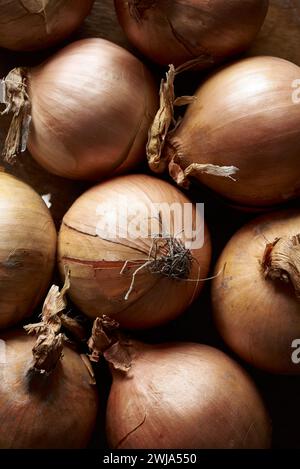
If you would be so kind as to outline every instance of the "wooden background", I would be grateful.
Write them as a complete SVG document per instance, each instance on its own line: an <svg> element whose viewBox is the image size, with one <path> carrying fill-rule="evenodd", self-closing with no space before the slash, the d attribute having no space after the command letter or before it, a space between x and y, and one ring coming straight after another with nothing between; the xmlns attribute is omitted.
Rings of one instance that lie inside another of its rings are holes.
<svg viewBox="0 0 300 469"><path fill-rule="evenodd" d="M247 368L254 378L264 397L273 421L274 433L274 448L300 447L300 435L298 427L300 420L299 396L300 392L300 379L296 377L271 376L248 367ZM274 55L290 60L300 65L300 0L270 0L270 9L264 25L257 39L248 52L251 55ZM141 334L141 338L154 341L165 340L192 340L216 345L232 355L218 335L213 325L210 308L209 293L209 284L206 291L187 313L176 321L161 329ZM51 194L52 213L58 228L62 217L70 205L87 186L87 184L65 180L48 174L35 163L28 153L24 153L14 167L6 167L8 171L16 175L27 182L41 194ZM204 190L194 189L192 196L196 201L205 201L206 214L212 234L215 260L223 246L235 230L254 215L242 214L225 206L223 202L217 200ZM117 23L112 0L97 0L91 14L80 29L72 39L87 37L103 37L135 52L129 44ZM14 54L0 49L0 79L13 67L20 65L33 65L40 62L55 50L34 54ZM0 120L0 151L7 128L8 118ZM187 76L181 87L189 86ZM156 70L159 76L162 71Z"/></svg>

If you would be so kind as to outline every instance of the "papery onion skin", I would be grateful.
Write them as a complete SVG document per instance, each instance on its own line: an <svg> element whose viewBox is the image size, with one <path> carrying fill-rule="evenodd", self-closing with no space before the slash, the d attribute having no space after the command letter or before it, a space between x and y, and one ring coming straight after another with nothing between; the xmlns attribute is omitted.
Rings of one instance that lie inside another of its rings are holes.
<svg viewBox="0 0 300 469"><path fill-rule="evenodd" d="M219 331L226 343L241 357L252 365L273 373L288 373L298 374L300 370L299 365L292 363L292 343L294 339L300 338L300 304L291 286L282 282L269 279L264 276L263 260L267 245L276 239L285 236L290 237L299 234L300 218L299 211L287 210L262 216L254 220L239 230L228 243L220 257L215 270L223 273L213 280L212 287L212 299L215 321Z"/></svg>
<svg viewBox="0 0 300 469"><path fill-rule="evenodd" d="M155 233L151 237L132 239L125 234L124 238L112 236L110 241L97 235L97 228L106 224L115 208L122 215L140 201L148 210L152 203L181 204L190 202L178 189L159 179L144 175L131 175L117 178L94 187L81 196L73 205L64 217L59 235L58 252L59 267L63 276L65 267L69 267L71 272L69 293L72 300L82 312L94 319L101 314L113 317L124 327L133 328L146 328L165 323L182 313L199 294L205 282L196 279L206 279L209 268L211 253L210 237L205 224L204 247L190 250L193 259L187 279L174 279L151 273L145 268L136 275L133 290L126 301L125 296L129 289L134 271L148 260ZM107 203L108 213L101 219L98 207ZM130 261L130 269L121 275L121 271L126 261ZM165 235L177 236L181 234L172 232ZM148 211L144 217L147 221L151 215ZM125 220L132 220L129 215ZM201 226L205 221L201 218Z"/></svg>
<svg viewBox="0 0 300 469"><path fill-rule="evenodd" d="M170 137L169 144L165 148L165 152L169 154L169 158L175 158L184 170L192 163L205 163L223 166L233 166L239 169L234 177L237 181L198 173L193 175L198 180L223 196L241 205L256 206L268 206L281 203L300 194L300 168L299 164L300 138L300 105L293 102L293 83L300 77L300 68L294 64L283 59L272 57L255 57L239 61L221 70L208 79L196 92L196 100L190 105L178 130Z"/></svg>
<svg viewBox="0 0 300 469"><path fill-rule="evenodd" d="M85 39L73 43L60 51L46 63L30 71L29 82L29 91L32 107L32 124L28 144L29 150L34 158L47 170L57 175L73 179L89 179L98 180L111 175L118 171L124 172L143 161L148 130L158 106L157 88L151 74L137 58L121 47L102 39Z"/></svg>
<svg viewBox="0 0 300 469"><path fill-rule="evenodd" d="M229 56L237 54L246 49L254 39L262 26L268 7L268 0L245 0L241 1L215 0L208 2L203 0L175 1L165 0L155 1L115 0L115 5L119 20L128 38L141 52L154 61L162 65L174 64L176 66L193 59L200 57L199 67L211 66Z"/></svg>
<svg viewBox="0 0 300 469"><path fill-rule="evenodd" d="M270 447L271 433L270 422L261 399L253 383L244 371L232 360L223 353L209 346L189 343L177 343L152 346L133 342L133 367L127 375L112 369L113 382L108 401L106 426L109 446L114 449L145 449L149 448L162 449L239 449L266 448Z"/></svg>
<svg viewBox="0 0 300 469"><path fill-rule="evenodd" d="M27 335L21 331L13 330L1 336L2 344L1 351L6 362L1 361L0 400L0 420L1 424L0 441L0 448L5 449L73 449L86 447L88 443L94 428L98 406L98 398L96 388L90 384L90 376L79 354L68 347L64 347L64 356L55 369L50 375L37 373L28 371L32 364L32 348L35 342L35 338Z"/></svg>
<svg viewBox="0 0 300 469"><path fill-rule="evenodd" d="M73 31L77 29L88 14L95 0L49 0L45 1L39 0L11 0L7 1L1 0L0 5L0 22L1 26L0 39L0 47L18 51L30 51L42 49L51 46L68 37Z"/></svg>
<svg viewBox="0 0 300 469"><path fill-rule="evenodd" d="M0 222L0 328L8 327L20 321L25 317L31 314L34 308L42 299L49 285L55 262L57 236L53 221L49 211L41 197L26 184L3 172L0 172L0 211L1 215Z"/></svg>

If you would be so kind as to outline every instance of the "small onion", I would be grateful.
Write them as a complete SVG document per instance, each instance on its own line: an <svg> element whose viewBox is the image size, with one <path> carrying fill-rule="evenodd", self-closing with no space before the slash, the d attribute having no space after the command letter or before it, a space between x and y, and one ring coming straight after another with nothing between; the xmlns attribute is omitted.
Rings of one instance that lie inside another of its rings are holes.
<svg viewBox="0 0 300 469"><path fill-rule="evenodd" d="M151 168L158 172L168 167L173 178L181 185L188 186L188 177L193 177L223 196L241 205L258 206L267 206L282 202L300 195L300 168L299 164L300 136L300 105L296 103L299 93L296 88L300 75L300 68L290 62L274 57L254 57L239 61L215 73L199 88L180 125L174 132L170 133L160 159L159 153L153 145L155 133L148 147L148 156Z"/></svg>
<svg viewBox="0 0 300 469"><path fill-rule="evenodd" d="M190 343L176 343L157 345L149 345L133 342L131 347L132 363L130 371L126 374L117 370L112 365L113 382L108 401L106 426L109 446L114 449L144 449L148 448L165 449L236 449L269 448L271 438L271 428L269 419L260 396L253 383L244 371L232 360L220 351L209 346Z"/></svg>
<svg viewBox="0 0 300 469"><path fill-rule="evenodd" d="M6 77L6 87L13 103L14 118L6 141L5 158L9 161L13 159L20 149L19 131L24 122L24 115L31 114L32 119L28 143L28 148L34 158L47 170L57 175L73 179L100 179L118 172L130 169L143 159L148 130L158 105L157 90L151 75L143 64L129 52L114 44L102 39L94 38L75 42L60 51L41 66L28 70L15 69ZM20 113L20 91L22 84L28 92L29 98L22 92Z"/></svg>
<svg viewBox="0 0 300 469"><path fill-rule="evenodd" d="M300 257L299 236L300 216L299 211L287 210L262 216L249 223L234 235L225 248L216 267L216 272L223 272L213 280L212 297L215 321L220 332L227 344L243 359L255 366L271 372L280 373L300 373L300 367L292 359L294 340L300 339Z"/></svg>
<svg viewBox="0 0 300 469"><path fill-rule="evenodd" d="M197 212L200 225L204 232L204 247L186 247L188 233L182 231L182 225L177 229L175 218L171 218L168 228L166 220L169 206L176 203L181 211L189 201L178 189L165 182L146 175L131 175L117 178L94 187L81 196L73 205L64 217L59 236L58 255L61 273L68 267L71 273L70 297L80 310L93 319L102 314L114 317L123 327L134 328L144 328L162 324L182 313L198 295L202 287L209 268L211 254L210 239L201 214ZM191 209L189 223L195 227L196 217L195 205L189 204ZM160 208L153 204L164 204L162 222L159 221ZM146 230L140 233L135 231L137 225Z"/></svg>
<svg viewBox="0 0 300 469"><path fill-rule="evenodd" d="M97 390L90 383L90 376L79 354L65 346L63 359L59 362L52 373L39 373L32 368L32 349L35 343L35 339L18 330L13 330L1 336L1 344L0 417L1 426L0 439L0 449L71 449L86 447L93 432L97 413L98 403Z"/></svg>
<svg viewBox="0 0 300 469"><path fill-rule="evenodd" d="M268 9L268 0L237 0L233 1L219 0L208 1L204 0L178 0L174 1L166 0L155 1L151 0L115 0L115 5L120 23L130 41L144 54L157 63L167 65L171 63L177 66L190 60L200 57L200 64L206 66L220 61L227 57L241 52L247 48L255 38L261 27Z"/></svg>
<svg viewBox="0 0 300 469"><path fill-rule="evenodd" d="M95 0L14 0L4 1L0 0L0 22L1 26L0 37L0 47L6 48L14 50L25 51L37 50L51 46L69 36L82 22L89 12Z"/></svg>
<svg viewBox="0 0 300 469"><path fill-rule="evenodd" d="M49 285L55 261L56 245L56 231L50 213L41 197L28 186L17 179L3 172L0 172L0 305L0 328L8 327L20 321L26 316L31 314L34 308L43 297Z"/></svg>

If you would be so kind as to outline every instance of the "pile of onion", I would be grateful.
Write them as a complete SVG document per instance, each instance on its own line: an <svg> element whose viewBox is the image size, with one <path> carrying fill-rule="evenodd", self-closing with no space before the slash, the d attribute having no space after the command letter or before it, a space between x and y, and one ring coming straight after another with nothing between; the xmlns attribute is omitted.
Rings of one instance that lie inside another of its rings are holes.
<svg viewBox="0 0 300 469"><path fill-rule="evenodd" d="M28 148L37 162L49 171L57 175L73 179L100 179L132 168L144 158L144 149L150 124L157 109L157 90L151 75L143 64L129 52L114 44L102 39L85 39L71 44L57 53L45 63L33 69L15 69L6 77L7 112L12 111L14 115L9 133L6 140L4 155L7 161L13 160L19 151L25 148L25 142L29 129Z"/></svg>
<svg viewBox="0 0 300 469"><path fill-rule="evenodd" d="M0 328L8 327L20 321L26 316L31 314L34 308L43 297L49 285L55 261L56 247L56 231L49 211L41 197L26 184L7 174L0 172L0 303Z"/></svg>
<svg viewBox="0 0 300 469"><path fill-rule="evenodd" d="M134 341L125 341L119 336L118 340L113 335L114 324L108 322L108 318L98 318L95 322L89 343L92 361L98 361L102 353L110 365L113 380L107 406L106 425L109 446L114 449L137 449L154 448L177 449L185 448L202 449L220 449L269 448L271 439L271 428L269 419L259 394L249 377L236 363L220 351L209 346L191 343L176 343L149 345Z"/></svg>
<svg viewBox="0 0 300 469"><path fill-rule="evenodd" d="M299 211L288 210L262 216L246 225L234 235L225 248L216 267L216 272L223 272L213 280L212 297L216 325L227 344L243 359L255 366L271 372L280 373L299 373L299 366L292 359L294 341L300 339L300 239L299 235L300 217Z"/></svg>
<svg viewBox="0 0 300 469"><path fill-rule="evenodd" d="M79 27L82 22L89 12L95 0L49 0L45 1L39 0L30 1L11 0L9 1L1 1L0 6L0 22L1 26L0 41L0 47L16 50L27 51L42 49L53 45L58 42L63 40Z"/></svg>
<svg viewBox="0 0 300 469"><path fill-rule="evenodd" d="M297 85L300 75L300 68L290 62L274 57L254 57L239 61L215 73L199 88L180 125L167 136L162 121L169 125L175 103L173 92L174 69L170 70L167 81L162 85L161 94L162 103L170 112L158 114L148 145L148 156L150 167L156 172L161 172L168 168L171 175L181 185L187 187L191 176L223 196L241 205L256 206L267 206L282 202L300 195L300 169L299 162L300 140L300 106L298 102L299 91ZM160 142L162 134L167 139L163 149ZM163 132L157 132L158 122ZM182 100L176 102L181 104Z"/></svg>
<svg viewBox="0 0 300 469"><path fill-rule="evenodd" d="M115 0L115 5L120 23L130 41L144 54L157 63L167 65L171 63L177 66L185 62L195 59L199 59L199 66L207 66L223 60L227 57L244 51L252 42L261 28L268 9L268 0L238 0L234 1L222 0L207 1L203 0L176 1L162 0L158 1L148 0Z"/></svg>
<svg viewBox="0 0 300 469"><path fill-rule="evenodd" d="M66 267L70 269L71 286L69 293L72 300L82 312L92 318L104 314L114 317L123 327L134 328L146 328L164 323L174 318L187 308L200 292L208 272L211 254L210 237L201 214L178 189L159 179L144 175L131 175L117 178L94 187L81 196L64 216L59 236L58 255L60 268L62 275ZM178 227L175 216L168 219L168 209L174 204L187 216L187 231L182 230L183 223ZM191 243L191 229L195 229L198 219L198 228L203 230L204 243L194 248L195 244ZM191 211L184 212L185 203ZM155 205L164 203L163 207Z"/></svg>

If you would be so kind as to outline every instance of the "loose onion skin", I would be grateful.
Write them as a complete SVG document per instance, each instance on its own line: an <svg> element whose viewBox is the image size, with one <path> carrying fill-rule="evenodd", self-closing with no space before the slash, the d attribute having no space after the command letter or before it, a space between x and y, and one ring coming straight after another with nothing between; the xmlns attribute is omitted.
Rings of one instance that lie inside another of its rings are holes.
<svg viewBox="0 0 300 469"><path fill-rule="evenodd" d="M261 399L253 383L244 371L233 361L223 353L209 346L189 343L177 343L152 346L134 342L132 368L127 375L113 370L113 382L109 397L107 411L107 436L110 447L114 449L144 449L148 448L165 449L239 449L266 448L270 447L271 433L270 423Z"/></svg>
<svg viewBox="0 0 300 469"><path fill-rule="evenodd" d="M300 216L298 211L291 211L287 210L262 216L246 225L234 235L225 248L216 267L216 272L222 270L222 274L213 280L212 287L212 297L215 321L220 332L227 344L243 359L255 366L274 373L300 373L300 367L292 362L292 343L294 339L300 338L300 304L292 285L292 273L287 274L284 269L270 268L271 253L274 263L285 259L294 266L292 258L281 244L285 238L290 239L299 233ZM297 253L299 248L296 246L291 250ZM280 239L275 245L271 244Z"/></svg>
<svg viewBox="0 0 300 469"><path fill-rule="evenodd" d="M246 0L241 1L215 0L208 2L204 0L175 1L165 0L156 1L150 0L146 1L134 0L127 1L123 0L115 0L115 5L120 23L129 39L141 52L154 61L162 65L174 64L176 66L193 59L200 57L200 66L208 66L220 61L227 57L241 52L249 46L256 36L262 25L268 9L268 0Z"/></svg>
<svg viewBox="0 0 300 469"><path fill-rule="evenodd" d="M126 222L133 223L129 210L138 203L142 203L142 216L145 221L153 220L159 234L159 224L155 219L157 211L152 218L149 210L153 204L163 202L167 204L178 203L181 207L190 201L177 189L165 182L146 175L131 175L117 178L94 187L81 196L73 205L65 216L59 233L58 254L60 271L63 276L66 266L71 270L71 285L69 293L72 300L82 312L94 319L101 314L113 317L124 327L133 328L145 328L155 326L171 320L185 310L202 289L204 282L196 280L206 278L209 269L211 250L209 234L205 226L204 243L203 247L179 252L193 257L183 278L172 278L152 272L147 267L141 268L134 278L135 271L149 260L149 256L153 243L153 236L148 235L132 239L130 228L125 232ZM124 220L120 222L120 238L112 233L97 234L97 229L107 225L116 209L121 216L128 210ZM175 228L171 221L171 233L164 233L163 240L168 235L172 238L181 235L175 232ZM157 258L165 259L166 249L158 245ZM106 204L109 210L101 217L97 208L102 204ZM133 278L133 289L126 299ZM192 215L195 221L195 206ZM127 260L127 268L123 269ZM205 221L201 218L201 225Z"/></svg>
<svg viewBox="0 0 300 469"><path fill-rule="evenodd" d="M60 51L44 64L25 73L31 108L32 122L28 142L28 149L39 164L52 173L71 179L87 179L98 180L112 175L116 172L124 172L134 167L142 160L149 127L158 106L157 90L151 74L139 60L127 51L107 40L91 38L75 42ZM7 148L6 160L14 159L15 151ZM10 140L15 141L13 135Z"/></svg>
<svg viewBox="0 0 300 469"><path fill-rule="evenodd" d="M36 339L28 336L21 331L13 330L1 336L6 348L1 347L1 352L5 351L5 362L1 364L0 397L0 448L5 449L73 449L86 447L93 431L97 413L98 403L97 392L95 386L91 386L89 373L79 355L68 347L64 348L64 356L50 375L44 374L35 374L29 370L32 363L32 349Z"/></svg>
<svg viewBox="0 0 300 469"><path fill-rule="evenodd" d="M0 307L0 328L8 327L20 321L26 316L31 314L33 309L41 300L49 285L55 261L56 247L56 231L49 211L40 196L24 183L4 172L0 172Z"/></svg>
<svg viewBox="0 0 300 469"><path fill-rule="evenodd" d="M294 103L292 99L293 90L292 83L300 77L300 68L294 64L279 58L271 57L254 57L237 62L211 76L196 92L196 100L190 105L178 130L169 137L169 142L164 151L164 158L174 162L181 167L182 173L189 174L221 195L241 205L256 206L268 206L281 203L300 194L299 140L300 136L300 106ZM235 181L222 177L213 176L197 170L189 171L190 165L202 163L221 166L232 166L238 168L238 172L234 175ZM187 182L181 173L181 185Z"/></svg>
<svg viewBox="0 0 300 469"><path fill-rule="evenodd" d="M0 41L0 47L6 48L18 51L31 51L46 48L55 44L67 38L72 32L77 29L88 14L95 0L47 0L46 2L41 0L11 0L7 1L1 0L0 5L0 22L1 26Z"/></svg>

